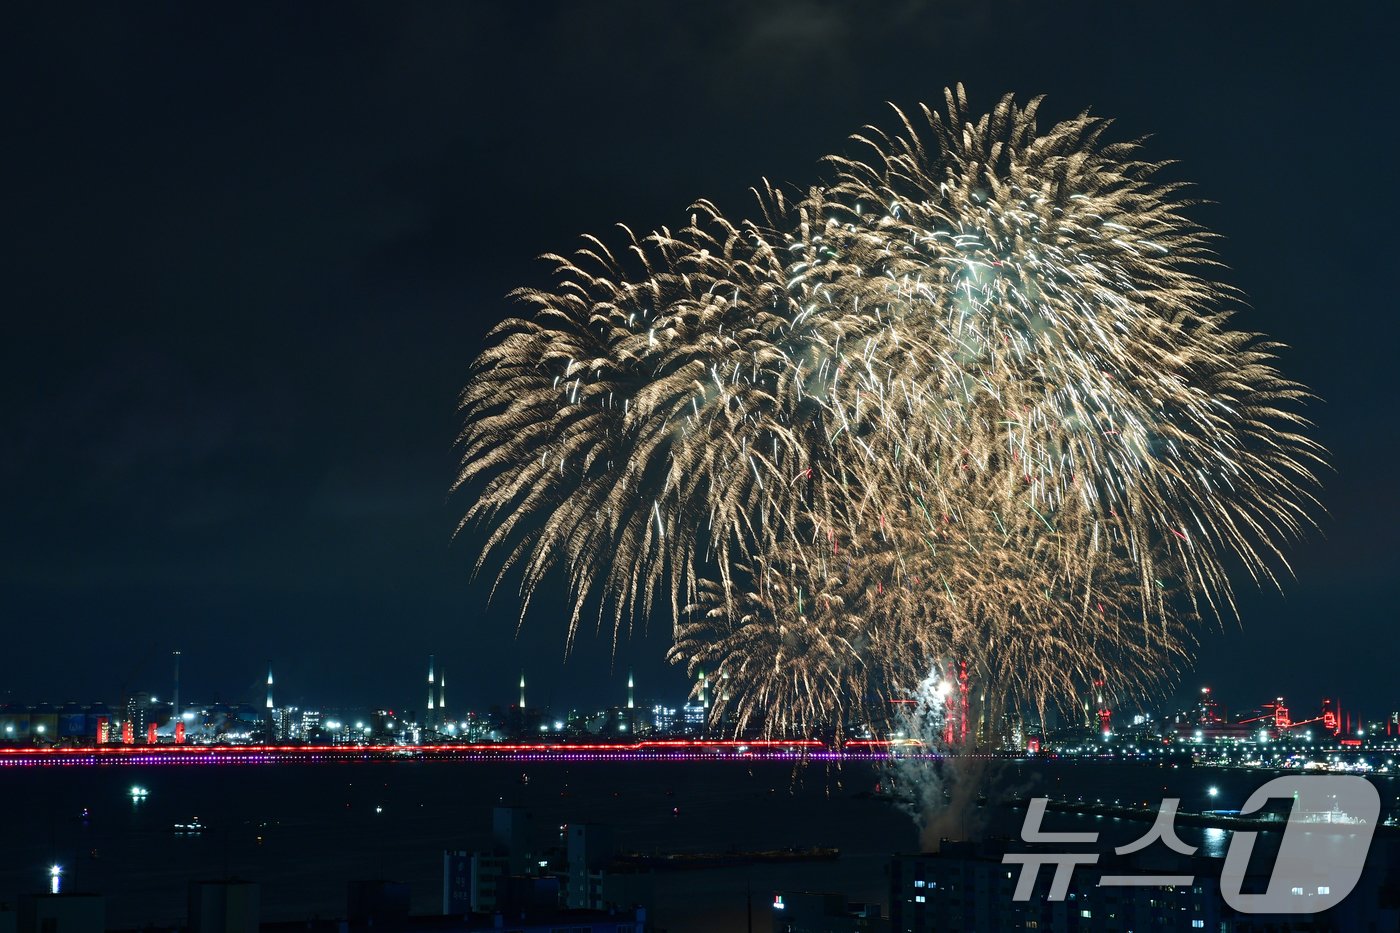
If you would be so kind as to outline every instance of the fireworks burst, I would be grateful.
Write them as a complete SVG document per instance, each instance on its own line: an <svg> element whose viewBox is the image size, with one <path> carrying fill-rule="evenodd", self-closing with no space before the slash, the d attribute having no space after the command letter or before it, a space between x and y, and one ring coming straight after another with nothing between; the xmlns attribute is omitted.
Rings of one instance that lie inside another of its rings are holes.
<svg viewBox="0 0 1400 933"><path fill-rule="evenodd" d="M1019 107L1010 96L974 121L961 88L947 92L945 112L898 113L898 131L863 130L864 159L829 157L836 180L794 201L765 185L757 221L732 222L702 201L683 230L625 237L616 251L595 238L572 257L553 256L555 287L516 293L532 312L497 327L464 392L459 485L474 493L462 523L489 529L477 566L520 572L523 610L551 573L567 577L571 640L589 605L618 633L665 606L676 625L672 661L727 675L712 712L737 727L803 734L861 720L874 702L911 693L933 670L966 660L997 708L1065 706L1086 683L1109 672L1119 688L1151 685L1190 653L1194 621L1235 612L1227 566L1269 583L1287 566L1280 548L1308 528L1320 453L1296 408L1307 393L1275 370L1273 344L1227 326L1234 293L1212 280L1211 235L1186 218L1179 186L1157 183L1136 142L1101 143L1108 122L1086 115L1037 131L1037 100Z"/></svg>

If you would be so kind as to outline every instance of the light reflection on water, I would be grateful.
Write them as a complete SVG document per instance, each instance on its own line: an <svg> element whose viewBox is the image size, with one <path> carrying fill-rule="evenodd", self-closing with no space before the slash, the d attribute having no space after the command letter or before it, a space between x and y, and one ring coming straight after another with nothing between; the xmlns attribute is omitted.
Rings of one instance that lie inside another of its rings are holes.
<svg viewBox="0 0 1400 933"><path fill-rule="evenodd" d="M1224 829L1216 827L1208 827L1203 830L1200 854L1214 858L1224 858L1231 834Z"/></svg>
<svg viewBox="0 0 1400 933"><path fill-rule="evenodd" d="M694 852L822 846L840 848L840 862L670 873L656 896L673 899L683 920L702 902L716 912L707 929L724 929L744 906L746 877L756 893L783 887L842 887L855 898L884 901L889 853L917 848L915 826L891 802L870 796L884 775L868 764L795 768L787 764L734 762L547 764L388 763L207 767L22 769L7 776L0 864L0 897L47 883L46 867L57 862L65 866L65 883L107 894L109 922L122 927L183 920L186 883L194 877L235 873L261 881L264 920L290 919L343 912L347 880L390 875L410 883L416 913L440 908L443 848L484 848L490 844L490 808L500 802L532 809L539 834L570 819L609 823L620 848L635 852ZM1182 810L1236 809L1270 774L1115 762L1048 761L1008 763L995 782L1007 797L1053 796L1155 807L1164 796L1180 797ZM1150 822L1051 813L1045 829L1097 830L1105 847L1141 838ZM1018 836L1025 811L991 804L971 816L982 835ZM1226 830L1181 826L1178 835L1210 857L1223 857L1232 834ZM208 829L198 836L179 837L170 828L197 816ZM149 797L132 803L133 783L149 789ZM1395 787L1386 780L1381 796L1392 801Z"/></svg>

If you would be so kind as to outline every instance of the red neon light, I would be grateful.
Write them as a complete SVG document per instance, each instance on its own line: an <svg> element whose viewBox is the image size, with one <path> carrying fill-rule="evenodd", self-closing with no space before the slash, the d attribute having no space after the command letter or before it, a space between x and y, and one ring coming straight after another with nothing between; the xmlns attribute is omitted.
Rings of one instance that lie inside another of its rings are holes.
<svg viewBox="0 0 1400 933"><path fill-rule="evenodd" d="M960 731L959 742L965 744L967 739L969 714L967 661L963 660L960 664L959 684L960 704Z"/></svg>
<svg viewBox="0 0 1400 933"><path fill-rule="evenodd" d="M157 745L153 747L33 748L0 747L0 755L86 756L95 753L123 756L156 754L172 756L246 754L277 752L293 754L312 753L399 753L428 752L470 754L545 752L559 753L683 751L692 749L826 750L828 745L817 739L742 739L724 740L675 739L671 740L646 740L633 743L494 743L418 745L236 745L196 745L179 748Z"/></svg>

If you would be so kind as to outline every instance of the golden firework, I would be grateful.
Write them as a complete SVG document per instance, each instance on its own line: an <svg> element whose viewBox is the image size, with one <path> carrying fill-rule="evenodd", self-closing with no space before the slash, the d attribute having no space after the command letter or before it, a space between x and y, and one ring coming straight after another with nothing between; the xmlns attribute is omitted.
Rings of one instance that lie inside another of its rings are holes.
<svg viewBox="0 0 1400 933"><path fill-rule="evenodd" d="M591 604L615 631L662 611L676 624L672 661L729 675L714 714L738 727L807 734L864 718L872 701L909 692L935 667L965 659L998 706L1061 706L1106 671L1120 688L1154 683L1190 654L1193 621L1235 612L1227 564L1268 582L1285 563L1281 547L1309 527L1319 450L1297 410L1307 392L1276 371L1273 343L1228 327L1235 293L1212 279L1211 235L1188 219L1179 185L1157 183L1136 142L1101 143L1108 122L1085 114L1038 132L1035 100L1021 107L1009 96L974 121L961 88L947 92L946 112L899 113L896 133L869 128L854 138L870 151L866 158L829 157L836 178L794 201L765 185L759 221L732 222L702 201L684 230L626 237L617 251L592 238L574 257L555 257L556 285L516 293L531 311L496 328L464 392L459 485L474 495L461 524L488 529L478 565L522 574L522 612L550 573L569 580L570 639Z"/></svg>

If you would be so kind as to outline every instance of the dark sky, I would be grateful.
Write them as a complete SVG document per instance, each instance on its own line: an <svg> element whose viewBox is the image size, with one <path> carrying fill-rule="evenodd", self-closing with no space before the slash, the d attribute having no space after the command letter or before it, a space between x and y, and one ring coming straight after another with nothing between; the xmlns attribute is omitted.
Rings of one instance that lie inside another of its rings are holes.
<svg viewBox="0 0 1400 933"><path fill-rule="evenodd" d="M679 224L696 197L744 213L747 186L765 177L804 186L822 178L817 159L894 102L911 106L962 80L980 110L1005 91L1049 95L1043 116L1061 118L1086 108L1118 118L1115 139L1150 133L1149 156L1180 161L1168 174L1197 183L1200 219L1225 236L1218 251L1252 304L1239 323L1288 343L1283 366L1323 399L1309 410L1337 468L1325 481L1323 533L1291 552L1297 577L1283 595L1242 590L1242 625L1202 634L1200 663L1182 684L1210 683L1241 707L1283 693L1300 709L1331 693L1373 714L1400 707L1396 643L1396 91L1394 4L1068 4L741 2L651 3L72 5L7 6L1 22L6 217L0 480L0 695L31 702L119 698L124 689L168 690L170 649L184 649L186 696L253 699L271 657L284 699L328 706L381 702L415 708L429 651L448 667L452 706L509 701L520 668L529 668L533 701L615 702L634 663L642 696L682 694L683 678L662 663L668 623L620 645L614 669L609 638L585 638L565 666L559 607L544 602L516 640L511 600L487 608L485 585L469 581L474 539L452 542L455 400L486 329L511 312L507 291L547 280L538 253L573 248L580 233Z"/></svg>

